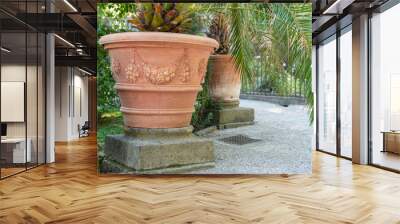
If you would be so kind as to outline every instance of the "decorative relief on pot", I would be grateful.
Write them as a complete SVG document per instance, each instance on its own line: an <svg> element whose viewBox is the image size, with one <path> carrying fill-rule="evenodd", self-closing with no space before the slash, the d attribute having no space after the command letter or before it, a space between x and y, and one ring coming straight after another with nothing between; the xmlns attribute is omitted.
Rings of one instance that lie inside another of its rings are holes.
<svg viewBox="0 0 400 224"><path fill-rule="evenodd" d="M185 82L189 81L190 77L190 68L187 54L187 50L185 48L183 58L183 65L181 81L185 83Z"/></svg>
<svg viewBox="0 0 400 224"><path fill-rule="evenodd" d="M164 84L170 82L174 78L176 74L176 70L175 66L159 67L152 66L145 63L144 62L143 69L143 73L147 80L154 84Z"/></svg>
<svg viewBox="0 0 400 224"><path fill-rule="evenodd" d="M207 66L206 62L206 58L205 60L204 58L200 60L198 67L198 74L199 76L203 76L204 72L205 74L206 68L206 64Z"/></svg>
<svg viewBox="0 0 400 224"><path fill-rule="evenodd" d="M203 76L202 82L200 83L204 83L205 77L204 72L205 74L207 64L206 63L206 59L202 58L204 59L201 59L198 65L198 69L197 70L199 77L202 77Z"/></svg>
<svg viewBox="0 0 400 224"><path fill-rule="evenodd" d="M111 71L114 79L117 79L119 75L121 70L121 66L117 59L112 59L111 66Z"/></svg>
<svg viewBox="0 0 400 224"><path fill-rule="evenodd" d="M171 82L177 75L179 70L181 71L181 75L180 80L183 82L187 82L190 78L190 68L186 49L184 49L183 55L174 62L166 66L160 66L148 63L142 58L137 50L133 49L131 51L131 59L128 64L125 70L126 79L131 83L135 83L138 79L141 76L147 79L151 83L156 85L165 84ZM119 63L113 60L112 65L112 69L117 75L121 69Z"/></svg>
<svg viewBox="0 0 400 224"><path fill-rule="evenodd" d="M140 73L138 67L139 67L135 62L134 56L128 65L125 70L127 80L132 83L135 83L136 81L139 77Z"/></svg>
<svg viewBox="0 0 400 224"><path fill-rule="evenodd" d="M187 82L190 77L190 70L188 61L187 56L187 51L188 50L184 49L183 55L176 60L175 62L163 67L162 67L145 62L145 60L141 58L139 54L136 55L143 64L142 71L146 79L152 83L157 85L164 84L171 82L176 76L181 66L182 68L181 73L182 75L180 80L183 82ZM180 63L183 61L182 65Z"/></svg>

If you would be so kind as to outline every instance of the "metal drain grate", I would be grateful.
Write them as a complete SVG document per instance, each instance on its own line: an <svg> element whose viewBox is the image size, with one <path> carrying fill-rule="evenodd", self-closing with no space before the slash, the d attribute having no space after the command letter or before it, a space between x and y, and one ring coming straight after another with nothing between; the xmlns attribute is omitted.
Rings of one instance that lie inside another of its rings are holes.
<svg viewBox="0 0 400 224"><path fill-rule="evenodd" d="M232 136L224 138L219 139L219 141L226 142L224 143L239 145L243 145L255 142L261 141L262 140L258 139L251 138L245 135L234 135L236 136Z"/></svg>

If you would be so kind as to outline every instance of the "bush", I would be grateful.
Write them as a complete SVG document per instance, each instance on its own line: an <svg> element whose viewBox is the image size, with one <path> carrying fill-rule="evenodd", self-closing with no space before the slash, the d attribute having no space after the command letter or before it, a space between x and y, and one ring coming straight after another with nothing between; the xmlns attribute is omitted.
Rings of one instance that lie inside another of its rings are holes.
<svg viewBox="0 0 400 224"><path fill-rule="evenodd" d="M202 91L198 93L197 98L195 104L195 111L192 115L191 125L194 127L194 131L196 131L215 125L216 122L214 114L214 111L220 108L219 104L214 102L211 98L208 86L211 68L212 64L208 63L207 70L204 83L202 85Z"/></svg>
<svg viewBox="0 0 400 224"><path fill-rule="evenodd" d="M104 113L99 119L97 135L97 140L99 147L100 145L99 149L103 147L105 141L105 137L108 135L120 134L123 133L124 128L123 127L123 120L121 112L112 112L108 113Z"/></svg>
<svg viewBox="0 0 400 224"><path fill-rule="evenodd" d="M99 117L104 113L106 113L118 110L120 105L119 99L116 91L114 88L115 82L111 74L109 57L101 44L97 44L97 69L98 73L97 78L97 101L98 99L97 109ZM98 11L97 15L98 19L97 36L97 41L102 36L113 33L129 31L131 29L127 22L127 16L135 11L136 5L134 4L103 4L98 4Z"/></svg>

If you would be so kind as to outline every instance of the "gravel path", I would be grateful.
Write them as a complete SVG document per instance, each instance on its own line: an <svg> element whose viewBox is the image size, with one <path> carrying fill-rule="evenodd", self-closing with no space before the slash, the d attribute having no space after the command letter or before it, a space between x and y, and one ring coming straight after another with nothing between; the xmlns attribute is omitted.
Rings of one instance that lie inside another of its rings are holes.
<svg viewBox="0 0 400 224"><path fill-rule="evenodd" d="M240 106L245 107L250 107L255 109L255 125L212 132L204 136L214 139L214 143L216 156L216 165L214 168L204 169L188 172L195 174L288 174L311 173L311 152L312 128L309 124L308 117L308 112L306 106L295 105L284 107L266 102L249 100L241 100ZM246 135L253 138L262 140L260 141L243 145L232 145L218 140L222 138L239 134Z"/></svg>

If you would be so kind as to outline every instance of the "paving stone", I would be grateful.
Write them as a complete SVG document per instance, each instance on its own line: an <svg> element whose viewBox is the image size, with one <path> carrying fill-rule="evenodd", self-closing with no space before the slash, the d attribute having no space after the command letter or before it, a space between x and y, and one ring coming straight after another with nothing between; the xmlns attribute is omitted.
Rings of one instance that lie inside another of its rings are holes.
<svg viewBox="0 0 400 224"><path fill-rule="evenodd" d="M212 168L202 169L188 172L188 173L205 174L296 174L311 173L311 153L313 129L308 120L308 112L306 106L300 105L292 105L285 107L279 105L261 101L245 100L241 99L241 106L252 108L255 110L255 123L254 125L216 131L203 136L214 140L214 146L216 157L216 166ZM218 140L218 139L240 134L263 140L245 145L234 145L225 143Z"/></svg>

